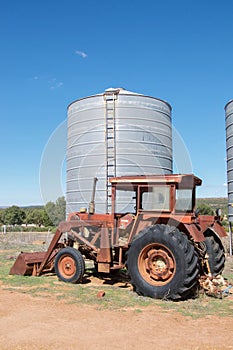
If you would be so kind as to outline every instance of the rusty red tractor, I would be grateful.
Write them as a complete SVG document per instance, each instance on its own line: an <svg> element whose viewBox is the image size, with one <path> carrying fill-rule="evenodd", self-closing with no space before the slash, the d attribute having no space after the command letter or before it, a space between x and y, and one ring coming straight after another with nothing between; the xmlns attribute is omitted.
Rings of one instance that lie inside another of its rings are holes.
<svg viewBox="0 0 233 350"><path fill-rule="evenodd" d="M99 214L94 212L94 194L88 211L83 209L78 212L70 213L66 221L60 223L46 252L23 253L19 255L11 269L10 274L31 275L38 276L49 271L54 271L61 281L73 283L81 282L85 272L85 259L93 260L98 273L109 273L126 268L131 282L136 292L140 295L161 299L183 300L194 295L198 289L200 275L207 275L217 276L223 271L225 260L225 254L221 239L226 233L221 223L221 215L219 210L215 216L209 216L199 215L195 210L195 192L196 186L200 186L202 181L192 174L182 175L128 176L111 178L111 213ZM132 211L118 212L118 201L126 194L133 201ZM61 241L65 234L66 238Z"/></svg>

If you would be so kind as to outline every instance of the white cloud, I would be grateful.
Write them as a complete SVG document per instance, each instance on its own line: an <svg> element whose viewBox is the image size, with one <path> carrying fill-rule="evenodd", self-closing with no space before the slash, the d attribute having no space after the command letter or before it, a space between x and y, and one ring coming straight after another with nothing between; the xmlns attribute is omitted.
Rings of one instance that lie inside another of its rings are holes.
<svg viewBox="0 0 233 350"><path fill-rule="evenodd" d="M58 81L54 78L53 80L48 82L50 86L50 89L53 90L59 88L61 88L63 86L63 82Z"/></svg>
<svg viewBox="0 0 233 350"><path fill-rule="evenodd" d="M64 84L63 82L58 80L59 79L54 78L50 78L46 76L42 76L36 75L29 80L37 81L40 81L43 85L47 85L47 87L51 90L57 89L62 87Z"/></svg>
<svg viewBox="0 0 233 350"><path fill-rule="evenodd" d="M82 58L86 58L87 56L87 54L86 53L82 51L76 50L75 53L76 54L82 57Z"/></svg>

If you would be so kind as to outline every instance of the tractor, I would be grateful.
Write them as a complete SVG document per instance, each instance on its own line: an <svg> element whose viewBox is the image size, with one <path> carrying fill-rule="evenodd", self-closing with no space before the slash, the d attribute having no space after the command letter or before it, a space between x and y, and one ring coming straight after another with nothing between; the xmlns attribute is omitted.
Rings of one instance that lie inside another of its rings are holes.
<svg viewBox="0 0 233 350"><path fill-rule="evenodd" d="M200 276L217 276L223 272L225 261L224 248L221 239L226 233L221 223L221 213L219 209L214 216L200 215L195 208L195 197L196 187L201 185L202 180L192 174L170 174L166 175L123 176L110 178L111 192L111 212L105 214L95 213L95 205L94 196L97 179L94 179L93 194L89 209L83 208L78 212L73 212L69 214L66 221L60 223L46 252L21 253L10 270L10 274L31 275L37 276L50 271L55 271L58 279L65 282L76 283L81 283L85 272L85 259L92 260L99 274L111 274L125 268L135 291L140 295L160 299L182 300L195 296L198 289ZM129 205L121 205L122 199Z"/></svg>

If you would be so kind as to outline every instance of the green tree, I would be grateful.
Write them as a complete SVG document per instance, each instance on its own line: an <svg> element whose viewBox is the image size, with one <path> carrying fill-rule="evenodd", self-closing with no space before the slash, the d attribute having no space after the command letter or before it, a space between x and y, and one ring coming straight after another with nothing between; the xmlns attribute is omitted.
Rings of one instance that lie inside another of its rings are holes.
<svg viewBox="0 0 233 350"><path fill-rule="evenodd" d="M197 208L198 209L200 214L203 215L214 215L214 212L210 205L202 203L203 204L199 204Z"/></svg>
<svg viewBox="0 0 233 350"><path fill-rule="evenodd" d="M55 210L55 203L51 201L47 203L46 202L45 209L46 214L47 212L48 217L51 221L54 226L56 221Z"/></svg>
<svg viewBox="0 0 233 350"><path fill-rule="evenodd" d="M56 201L55 206L55 210L56 216L57 224L58 226L59 222L64 221L66 217L66 201L64 195L63 197L59 197Z"/></svg>
<svg viewBox="0 0 233 350"><path fill-rule="evenodd" d="M33 208L35 209L30 209L26 211L26 216L25 223L28 224L34 224L39 226L43 225L44 217L44 209L42 208Z"/></svg>
<svg viewBox="0 0 233 350"><path fill-rule="evenodd" d="M7 225L21 225L26 217L25 211L19 207L14 205L10 207L3 210L1 217L2 222Z"/></svg>
<svg viewBox="0 0 233 350"><path fill-rule="evenodd" d="M4 224L3 219L2 215L3 217L3 211L5 210L1 209L0 212L0 224Z"/></svg>
<svg viewBox="0 0 233 350"><path fill-rule="evenodd" d="M50 220L52 221L53 225L57 226L60 222L65 220L66 214L66 203L65 198L64 196L58 198L55 203L51 201L46 204L45 206L45 210Z"/></svg>
<svg viewBox="0 0 233 350"><path fill-rule="evenodd" d="M42 214L43 220L42 222L45 227L52 226L54 225L48 214L45 209L44 207Z"/></svg>

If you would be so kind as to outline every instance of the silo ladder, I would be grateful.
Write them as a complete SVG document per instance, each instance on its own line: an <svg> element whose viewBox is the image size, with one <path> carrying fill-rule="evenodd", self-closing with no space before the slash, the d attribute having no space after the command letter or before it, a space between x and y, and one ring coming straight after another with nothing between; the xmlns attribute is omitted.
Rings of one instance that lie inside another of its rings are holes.
<svg viewBox="0 0 233 350"><path fill-rule="evenodd" d="M109 179L116 176L116 132L115 109L115 102L118 97L119 89L113 90L105 91L104 97L105 103L105 135L106 157L106 213L111 213L111 186L109 182Z"/></svg>

